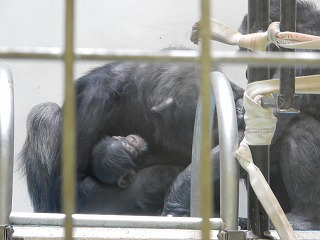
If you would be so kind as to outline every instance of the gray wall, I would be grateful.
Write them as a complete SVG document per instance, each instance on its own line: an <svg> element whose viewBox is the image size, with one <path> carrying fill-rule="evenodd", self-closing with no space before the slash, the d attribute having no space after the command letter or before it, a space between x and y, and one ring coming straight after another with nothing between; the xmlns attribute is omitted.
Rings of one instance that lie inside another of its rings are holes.
<svg viewBox="0 0 320 240"><path fill-rule="evenodd" d="M191 26L199 19L199 1L193 0L97 0L78 0L76 4L76 47L113 49L117 48L126 49L151 49L158 50L173 45L183 45L193 48L198 48L189 41ZM1 0L0 5L0 47L63 47L64 0ZM26 130L26 118L28 113L33 106L41 102L52 101L62 104L63 98L63 66L61 61L55 60L51 61L0 59L0 62L8 64L12 69L14 77L15 99L15 160L17 158L25 138ZM247 9L247 0L214 0L212 4L212 17L236 29ZM13 211L33 211L28 196L24 178L17 169L17 161L15 164L13 199ZM244 87L245 81L244 66L236 66L224 65L223 69L229 78ZM75 76L79 77L93 67L101 65L103 62L76 62ZM234 51L238 48L214 43L215 48L220 51Z"/></svg>

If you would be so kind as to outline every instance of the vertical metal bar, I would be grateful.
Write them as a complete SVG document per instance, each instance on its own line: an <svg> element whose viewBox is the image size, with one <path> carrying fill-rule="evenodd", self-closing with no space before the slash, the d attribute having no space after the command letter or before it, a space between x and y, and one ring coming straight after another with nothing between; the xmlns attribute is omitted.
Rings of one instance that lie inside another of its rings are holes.
<svg viewBox="0 0 320 240"><path fill-rule="evenodd" d="M235 158L234 153L238 148L238 132L237 119L233 93L229 81L222 72L213 72L211 75L211 81L215 99L217 111L219 132L220 160L220 215L225 224L225 229L232 230L238 230L238 212L239 190L239 165Z"/></svg>
<svg viewBox="0 0 320 240"><path fill-rule="evenodd" d="M191 183L190 206L190 216L193 217L200 217L200 203L199 199L201 198L200 181L201 176L200 171L200 160L201 162L200 156L200 152L201 144L200 146L201 136L201 117L203 109L201 103L199 98L199 100L197 106L195 118L192 149L191 174Z"/></svg>
<svg viewBox="0 0 320 240"><path fill-rule="evenodd" d="M280 71L280 93L278 99L278 108L281 110L287 110L295 108L295 67L282 67ZM281 6L280 27L281 31L289 31L296 32L296 0L281 0ZM281 51L289 51L294 52L294 49L287 49L281 48Z"/></svg>
<svg viewBox="0 0 320 240"><path fill-rule="evenodd" d="M75 102L73 78L74 49L74 0L66 0L66 6L65 10L66 12L65 19L66 23L65 30L65 53L64 57L65 65L65 97L63 125L63 137L62 158L63 162L62 166L63 186L63 210L66 215L65 220L65 239L72 239L73 225L72 215L75 210L75 135Z"/></svg>
<svg viewBox="0 0 320 240"><path fill-rule="evenodd" d="M259 238L266 238L265 233L268 232L269 227L268 226L269 219L264 209L259 201L249 183L248 186L248 228ZM260 30L265 31L267 30L269 23L269 0L248 0L248 25L249 33L256 32ZM264 145L260 146L249 146L255 163L260 169L262 173L269 183L269 167L270 163L269 154L270 149L268 145ZM269 67L262 68L252 67L249 66L247 74L249 84L250 83L256 81L268 79L270 78L269 73Z"/></svg>
<svg viewBox="0 0 320 240"><path fill-rule="evenodd" d="M210 232L211 228L209 220L212 214L212 166L210 157L211 141L210 131L209 130L211 125L210 120L210 111L208 111L210 107L211 86L210 79L211 66L210 45L210 0L201 0L201 23L200 36L202 40L200 56L200 100L203 111L201 113L201 142L200 156L201 162L200 166L201 172L201 187L200 185L201 193L201 215L203 220L202 225L202 239L210 239Z"/></svg>
<svg viewBox="0 0 320 240"><path fill-rule="evenodd" d="M254 33L258 31L266 31L269 25L269 0L248 0L248 33ZM247 72L248 83L259 80L265 80L270 78L269 75L269 67L253 67L249 65Z"/></svg>
<svg viewBox="0 0 320 240"><path fill-rule="evenodd" d="M267 214L262 206L260 202L257 198L248 180L248 187L247 185L248 193L248 229L252 230L253 234L261 238L266 238L265 234L269 231L269 220ZM259 146L249 146L255 163L257 165L267 181L269 183L269 166L270 162L269 155L270 149L269 145L263 145Z"/></svg>
<svg viewBox="0 0 320 240"><path fill-rule="evenodd" d="M196 112L194 127L193 141L192 150L192 162L191 183L190 206L190 217L201 217L200 210L200 204L199 199L201 198L200 183L201 174L200 173L200 163L201 165L200 156L200 151L201 145L200 147L201 131L201 115L203 110L201 104L200 99L199 99ZM214 123L215 100L213 95L211 96L210 115L210 122L212 123L209 131L212 136L212 127Z"/></svg>
<svg viewBox="0 0 320 240"><path fill-rule="evenodd" d="M5 225L9 224L9 216L12 210L12 195L13 177L14 147L14 93L12 73L10 69L4 64L0 64L0 225Z"/></svg>

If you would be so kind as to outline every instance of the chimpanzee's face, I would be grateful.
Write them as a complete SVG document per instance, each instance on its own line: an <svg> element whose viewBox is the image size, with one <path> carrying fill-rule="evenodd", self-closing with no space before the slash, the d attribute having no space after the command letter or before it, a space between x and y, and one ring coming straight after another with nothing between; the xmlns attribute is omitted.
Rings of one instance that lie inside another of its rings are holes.
<svg viewBox="0 0 320 240"><path fill-rule="evenodd" d="M147 146L146 142L140 137L136 135L129 135L125 137L119 136L115 136L111 137L113 138L120 141L123 147L127 153L131 156L132 160L135 160L140 154L146 150Z"/></svg>

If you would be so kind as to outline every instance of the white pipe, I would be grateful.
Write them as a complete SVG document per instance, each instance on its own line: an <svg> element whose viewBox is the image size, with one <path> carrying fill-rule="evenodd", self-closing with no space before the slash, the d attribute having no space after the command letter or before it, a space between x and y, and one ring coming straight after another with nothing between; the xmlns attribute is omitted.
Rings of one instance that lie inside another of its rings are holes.
<svg viewBox="0 0 320 240"><path fill-rule="evenodd" d="M216 102L217 113L219 132L220 160L220 214L225 224L225 228L231 230L238 230L238 213L239 191L239 165L235 158L234 153L238 147L238 134L237 119L233 93L230 83L223 73L219 72L213 72L211 75L211 81Z"/></svg>
<svg viewBox="0 0 320 240"><path fill-rule="evenodd" d="M73 214L74 227L97 227L120 228L144 228L167 229L192 229L197 230L201 229L202 218L182 217L165 217L143 216L107 215L79 214ZM38 225L45 226L43 225L56 226L63 226L64 224L65 214L45 213L34 213L16 212L12 212L10 216L10 223L16 225ZM210 218L211 229L218 230L222 229L223 221L219 218Z"/></svg>
<svg viewBox="0 0 320 240"><path fill-rule="evenodd" d="M13 120L14 122L13 109L14 109L13 102L14 97L13 94L14 89L13 88L12 71L5 65L0 63L0 225L5 225L9 223L9 215L12 209L12 190L13 174L14 146L13 142L14 138L14 133Z"/></svg>

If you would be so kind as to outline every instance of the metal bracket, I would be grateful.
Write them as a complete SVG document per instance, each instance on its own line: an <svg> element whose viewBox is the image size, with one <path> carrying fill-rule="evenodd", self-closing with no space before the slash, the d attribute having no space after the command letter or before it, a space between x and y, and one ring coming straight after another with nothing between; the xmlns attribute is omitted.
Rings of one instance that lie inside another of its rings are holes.
<svg viewBox="0 0 320 240"><path fill-rule="evenodd" d="M225 231L220 231L218 235L218 239L221 240L246 240L246 233L245 231L229 230L223 230Z"/></svg>
<svg viewBox="0 0 320 240"><path fill-rule="evenodd" d="M278 100L278 111L284 112L295 113L299 113L300 111L300 100L298 95L296 94L291 95L293 96L287 96L284 94L279 94L277 98Z"/></svg>
<svg viewBox="0 0 320 240"><path fill-rule="evenodd" d="M261 106L265 108L273 108L280 112L293 113L298 113L300 112L299 108L300 104L299 98L296 94L294 97L292 101L293 101L293 107L288 109L283 108L283 106L282 107L279 105L283 105L283 98L281 95L277 95L279 96L271 97L266 97L261 99Z"/></svg>
<svg viewBox="0 0 320 240"><path fill-rule="evenodd" d="M12 236L14 231L12 226L10 225L0 225L0 240L12 240Z"/></svg>
<svg viewBox="0 0 320 240"><path fill-rule="evenodd" d="M274 239L269 231L265 233L265 238L259 238L250 231L245 231L229 230L219 231L218 238L220 240L267 240Z"/></svg>
<svg viewBox="0 0 320 240"><path fill-rule="evenodd" d="M263 235L264 235L262 239L260 236L260 238L254 234L253 233L252 231L247 231L246 234L246 240L270 240L275 239L272 235L270 231L265 231Z"/></svg>

